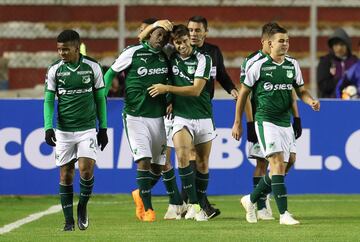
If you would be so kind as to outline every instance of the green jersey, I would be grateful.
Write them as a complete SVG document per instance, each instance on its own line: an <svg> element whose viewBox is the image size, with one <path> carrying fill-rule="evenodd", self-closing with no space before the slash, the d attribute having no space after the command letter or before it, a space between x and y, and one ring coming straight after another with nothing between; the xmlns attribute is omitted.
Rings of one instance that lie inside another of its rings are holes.
<svg viewBox="0 0 360 242"><path fill-rule="evenodd" d="M136 116L155 118L164 116L166 111L166 99L165 95L159 95L154 98L149 95L147 88L154 84L160 83L165 84L168 82L169 64L165 55L162 51L151 48L146 42L136 45L130 46L123 51L111 67L113 71L118 72L125 71L125 102L124 113Z"/></svg>
<svg viewBox="0 0 360 242"><path fill-rule="evenodd" d="M95 98L95 91L104 88L104 81L101 66L94 60L88 57L80 55L79 63L75 65L69 63L65 63L61 60L57 61L48 68L46 79L45 91L48 92L56 93L58 100L58 104L57 129L64 131L81 131L89 129L96 128L97 106ZM47 128L52 127L52 124L46 124ZM106 128L106 121L102 128Z"/></svg>
<svg viewBox="0 0 360 242"><path fill-rule="evenodd" d="M197 78L204 79L208 82L210 75L211 68L212 64L211 57L207 55L202 54L195 49L194 49L190 56L184 59L177 53L173 54L170 60L172 68L172 80L174 86L189 86L194 84L194 79ZM208 88L204 87L201 93L198 97L194 96L187 96L173 95L173 111L174 115L189 119L197 119L212 118L212 107L210 95Z"/></svg>
<svg viewBox="0 0 360 242"><path fill-rule="evenodd" d="M280 126L286 127L290 126L290 122L292 99L292 88L304 85L304 83L298 62L293 58L286 56L284 60L281 64L274 62L271 57L266 55L253 63L249 69L245 74L245 78L243 82L245 85L252 89L254 102L256 107L255 121L265 121L273 123Z"/></svg>

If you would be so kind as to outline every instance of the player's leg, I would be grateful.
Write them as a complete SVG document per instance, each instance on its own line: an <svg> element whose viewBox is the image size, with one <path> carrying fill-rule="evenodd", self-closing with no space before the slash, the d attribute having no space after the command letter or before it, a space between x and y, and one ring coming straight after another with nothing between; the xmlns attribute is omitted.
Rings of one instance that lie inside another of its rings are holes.
<svg viewBox="0 0 360 242"><path fill-rule="evenodd" d="M201 206L209 219L220 214L220 211L216 211L215 208L212 208L207 198L207 190L209 182L209 157L212 145L212 140L206 142L195 145L196 153L196 163L197 167L196 172L196 187L198 199Z"/></svg>
<svg viewBox="0 0 360 242"><path fill-rule="evenodd" d="M174 169L171 164L171 147L167 147L166 156L166 162L163 168L162 177L163 175L163 180L166 190L167 193L169 197L169 205L167 211L164 216L164 219L170 220L175 219L181 219L182 214L186 212L186 203L185 205L181 196L178 188Z"/></svg>
<svg viewBox="0 0 360 242"><path fill-rule="evenodd" d="M56 164L60 169L60 178L59 191L61 204L63 212L65 218L65 222L64 231L72 231L76 228L74 227L73 206L73 180L75 169L74 163L76 162L76 158L75 147L76 145L73 134L72 132L67 132L56 130L57 144L55 148L55 154Z"/></svg>
<svg viewBox="0 0 360 242"><path fill-rule="evenodd" d="M74 160L60 167L60 178L59 191L61 203L62 208L65 219L65 225L63 230L66 231L72 231L76 228L74 227L73 206L73 180L75 169L74 162L77 160Z"/></svg>
<svg viewBox="0 0 360 242"><path fill-rule="evenodd" d="M186 193L189 199L189 203L186 215L185 214L185 219L194 219L198 221L206 221L208 218L198 217L198 216L202 211L199 205L195 185L195 175L193 170L190 166L189 161L190 157L190 153L192 146L192 136L189 130L186 126L179 129L174 128L173 142L174 142L175 149L179 164L179 174L182 182L182 186Z"/></svg>
<svg viewBox="0 0 360 242"><path fill-rule="evenodd" d="M272 215L272 210L270 204L269 197L271 190L268 189L265 191L270 192L268 193L262 192L261 196L258 200L256 204L257 206L257 218L261 220L274 220L274 218ZM266 159L258 157L256 159L256 166L254 171L253 178L254 190L260 181L260 180L264 178L267 172L268 163Z"/></svg>
<svg viewBox="0 0 360 242"><path fill-rule="evenodd" d="M207 198L207 190L209 182L209 158L212 145L212 140L216 138L217 135L215 131L214 125L212 119L199 119L194 121L195 129L194 141L196 153L196 185L199 202L201 206L205 212L208 218L212 218L220 214L220 210L217 209L211 206Z"/></svg>
<svg viewBox="0 0 360 242"><path fill-rule="evenodd" d="M132 194L136 208L135 211L136 216L139 220L143 220L146 211L148 211L149 215L150 220L147 219L146 221L151 221L155 220L155 214L154 214L151 202L151 187L152 177L150 173L150 161L152 157L151 143L151 139L152 139L148 124L151 119L147 119L143 117L135 117L124 113L123 118L124 129L127 135L127 137L134 160L137 165L137 173L136 178L139 189L134 190Z"/></svg>
<svg viewBox="0 0 360 242"><path fill-rule="evenodd" d="M77 146L77 153L80 178L79 184L80 188L79 200L77 208L77 223L80 230L84 230L88 228L89 224L88 216L87 207L88 202L91 196L94 184L94 168L97 157L97 153L96 130L92 129L87 131L75 132L76 137L78 141Z"/></svg>
<svg viewBox="0 0 360 242"><path fill-rule="evenodd" d="M289 160L286 167L285 171L285 175L287 175L288 174L290 170L293 166L296 160L296 153L292 152L290 154Z"/></svg>
<svg viewBox="0 0 360 242"><path fill-rule="evenodd" d="M94 184L94 172L95 160L88 158L84 157L80 157L78 160L79 169L80 177L80 183L79 181L80 187L79 200L77 208L77 214L78 218L77 223L80 230L84 230L88 228L89 224L87 209L87 205L92 193Z"/></svg>

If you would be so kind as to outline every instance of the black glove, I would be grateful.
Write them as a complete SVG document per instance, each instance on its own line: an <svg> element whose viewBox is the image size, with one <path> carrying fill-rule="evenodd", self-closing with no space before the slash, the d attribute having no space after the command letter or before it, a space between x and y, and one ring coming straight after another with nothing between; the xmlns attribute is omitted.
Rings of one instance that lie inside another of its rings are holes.
<svg viewBox="0 0 360 242"><path fill-rule="evenodd" d="M301 120L299 117L294 117L293 120L293 126L292 124L293 128L295 137L295 139L297 139L302 135L302 131Z"/></svg>
<svg viewBox="0 0 360 242"><path fill-rule="evenodd" d="M253 143L257 143L258 141L255 129L255 125L254 122L247 122L247 139L248 141Z"/></svg>
<svg viewBox="0 0 360 242"><path fill-rule="evenodd" d="M99 146L101 149L102 152L104 149L108 143L107 129L101 128L100 128L97 134L97 142Z"/></svg>
<svg viewBox="0 0 360 242"><path fill-rule="evenodd" d="M54 130L51 128L52 129L47 129L45 132L45 140L48 145L52 146L56 146L56 139Z"/></svg>

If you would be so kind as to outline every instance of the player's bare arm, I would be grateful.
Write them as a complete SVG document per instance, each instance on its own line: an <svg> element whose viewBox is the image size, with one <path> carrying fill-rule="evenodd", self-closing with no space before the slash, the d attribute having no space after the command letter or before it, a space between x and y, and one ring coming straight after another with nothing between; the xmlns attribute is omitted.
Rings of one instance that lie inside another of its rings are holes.
<svg viewBox="0 0 360 242"><path fill-rule="evenodd" d="M296 92L300 99L307 104L311 106L311 108L315 111L319 111L320 109L320 104L319 100L314 99L310 94L307 89L306 90L304 86L300 86L302 87L296 88Z"/></svg>
<svg viewBox="0 0 360 242"><path fill-rule="evenodd" d="M199 78L195 78L194 83L192 86L177 86L158 84L152 85L152 86L148 88L148 89L150 96L155 97L158 95L168 93L172 93L177 95L186 96L199 96L204 87L206 83L206 80L204 79Z"/></svg>
<svg viewBox="0 0 360 242"><path fill-rule="evenodd" d="M238 140L241 138L242 134L242 124L241 122L242 116L245 106L246 101L251 90L243 84L242 84L240 89L239 94L236 105L235 117L233 126L232 131L232 135L234 139Z"/></svg>

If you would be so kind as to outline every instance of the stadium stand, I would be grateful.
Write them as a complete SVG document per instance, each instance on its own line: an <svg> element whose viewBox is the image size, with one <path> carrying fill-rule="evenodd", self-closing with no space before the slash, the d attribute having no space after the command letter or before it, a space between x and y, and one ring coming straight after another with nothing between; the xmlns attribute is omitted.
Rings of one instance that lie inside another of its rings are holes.
<svg viewBox="0 0 360 242"><path fill-rule="evenodd" d="M268 21L277 21L288 29L291 37L290 46L290 54L299 60L303 73L305 83L309 83L310 53L310 4L303 1L296 5L290 5L291 1L286 1L263 4L255 4L262 1L243 1L239 4L216 0L208 1L193 1L191 6L180 1L170 1L170 5L162 1L148 0L124 1L121 5L125 11L119 11L119 1L108 0L100 2L76 0L69 5L67 1L43 0L42 1L14 0L0 4L0 54L7 64L7 72L8 83L0 87L7 87L11 90L23 88L31 88L43 83L46 67L57 58L54 40L57 34L65 28L73 28L80 32L88 51L88 55L96 58L104 65L110 65L112 60L118 55L119 38L125 38L125 45L136 43L137 26L142 19L155 16L160 19L168 18L177 23L183 23L191 16L200 14L206 17L209 21L210 30L208 38L208 42L218 45L224 54L225 64L234 82L238 83L239 68L244 56L260 48L259 38L261 25ZM360 39L360 17L358 13L360 5L357 1L343 1L337 5L332 6L323 0L317 7L317 26L318 30L317 47L317 57L327 52L327 36L337 27L342 26L352 38L354 47ZM119 32L119 19L125 19L125 29L124 33ZM2 65L1 72L6 71ZM125 17L119 14L125 12Z"/></svg>

